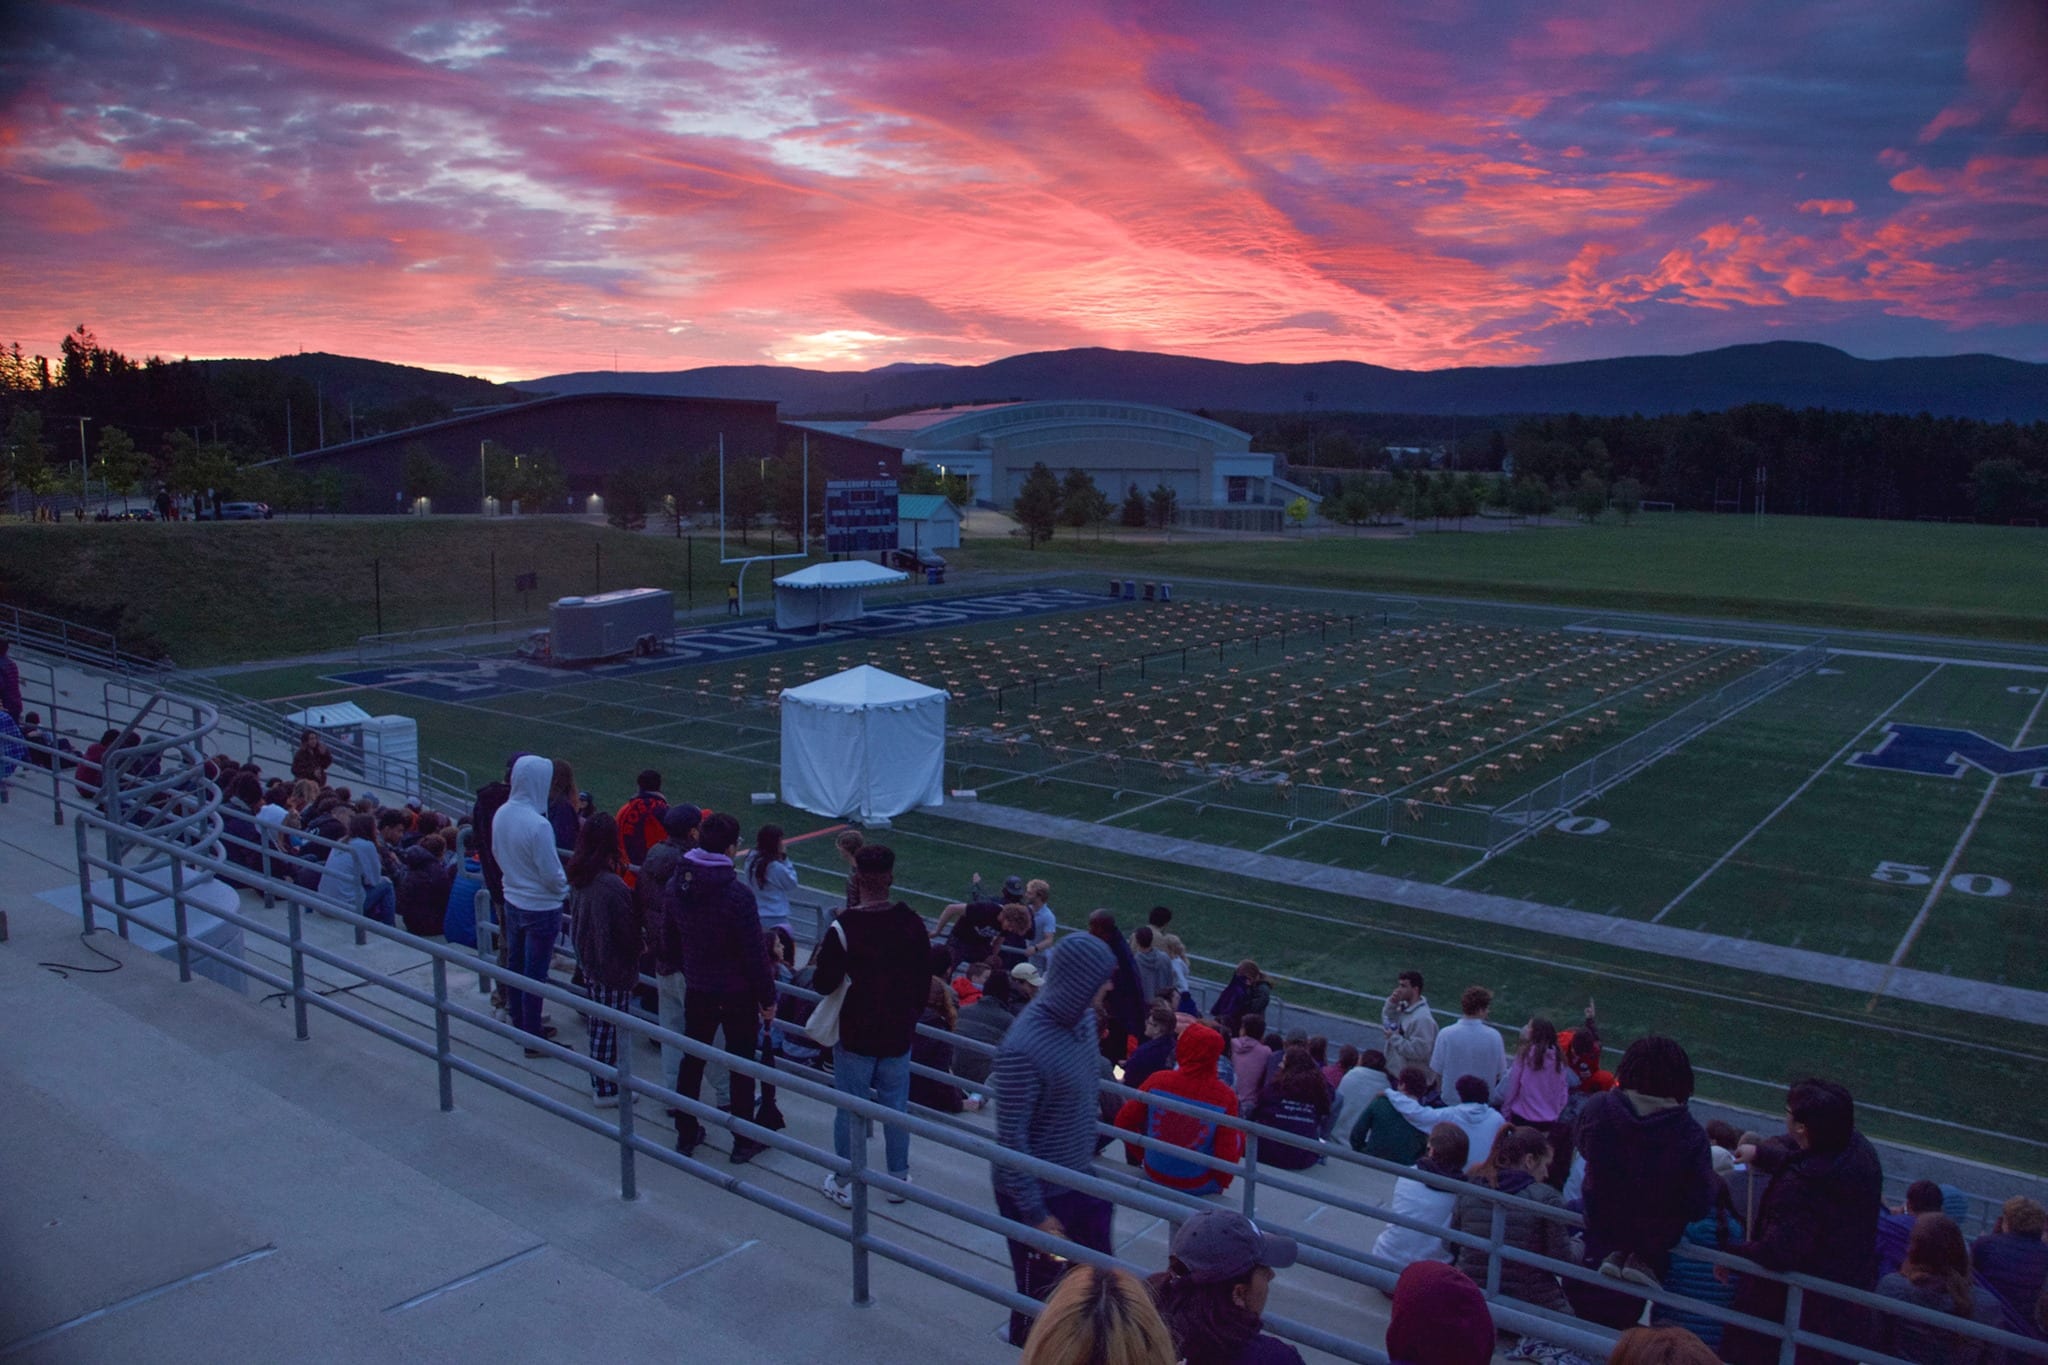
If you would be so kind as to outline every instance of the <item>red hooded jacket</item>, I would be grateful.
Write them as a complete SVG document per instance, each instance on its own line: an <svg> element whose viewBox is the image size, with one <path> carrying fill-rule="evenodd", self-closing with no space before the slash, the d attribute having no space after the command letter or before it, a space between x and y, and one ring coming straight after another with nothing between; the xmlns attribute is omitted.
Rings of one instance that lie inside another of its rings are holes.
<svg viewBox="0 0 2048 1365"><path fill-rule="evenodd" d="M1220 1080L1216 1066L1225 1046L1220 1035L1206 1025L1192 1024L1180 1033L1176 1046L1176 1069L1152 1074L1141 1087L1141 1093L1159 1092L1189 1102L1209 1106L1235 1118L1240 1111L1235 1089ZM1116 1116L1116 1126L1234 1162L1243 1155L1243 1134L1237 1129L1218 1126L1186 1114L1152 1107L1136 1099L1126 1100ZM1127 1151L1141 1159L1149 1179L1173 1189L1195 1192L1226 1190L1234 1177L1229 1174L1173 1159L1172 1155L1127 1144Z"/></svg>

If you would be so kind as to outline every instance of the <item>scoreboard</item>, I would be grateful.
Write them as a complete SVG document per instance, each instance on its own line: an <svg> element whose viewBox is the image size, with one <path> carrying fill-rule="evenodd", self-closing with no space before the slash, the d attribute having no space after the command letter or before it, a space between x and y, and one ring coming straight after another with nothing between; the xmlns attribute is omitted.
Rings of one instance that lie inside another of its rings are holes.
<svg viewBox="0 0 2048 1365"><path fill-rule="evenodd" d="M826 552L860 554L896 549L898 545L898 483L894 480L828 480L825 495Z"/></svg>

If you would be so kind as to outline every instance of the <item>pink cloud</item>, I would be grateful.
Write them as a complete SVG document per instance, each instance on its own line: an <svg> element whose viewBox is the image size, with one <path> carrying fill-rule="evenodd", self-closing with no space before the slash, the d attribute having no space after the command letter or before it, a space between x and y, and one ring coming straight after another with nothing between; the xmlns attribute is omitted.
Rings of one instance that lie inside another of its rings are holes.
<svg viewBox="0 0 2048 1365"><path fill-rule="evenodd" d="M1815 213L1825 216L1854 213L1856 209L1856 201L1848 199L1807 199L1797 206L1801 213Z"/></svg>

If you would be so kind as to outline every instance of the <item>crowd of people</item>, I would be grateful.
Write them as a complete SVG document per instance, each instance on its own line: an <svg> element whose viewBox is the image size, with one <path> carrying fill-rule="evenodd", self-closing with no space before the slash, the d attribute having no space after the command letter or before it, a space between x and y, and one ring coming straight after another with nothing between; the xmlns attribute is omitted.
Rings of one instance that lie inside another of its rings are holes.
<svg viewBox="0 0 2048 1365"><path fill-rule="evenodd" d="M1654 1034L1630 1040L1613 1071L1591 1002L1569 1029L1532 1016L1511 1045L1491 1020L1492 992L1465 988L1456 1020L1440 1027L1419 971L1400 971L1382 1007L1377 1038L1350 1044L1268 1027L1274 983L1248 959L1205 1007L1171 908L1157 905L1127 934L1112 910L1095 908L1064 932L1048 881L1011 873L991 892L980 876L930 924L894 892L895 853L849 828L834 843L848 875L822 935L803 952L791 932L797 876L779 826L744 833L735 816L668 799L653 769L617 813L597 810L564 761L520 754L455 817L328 784L334 755L309 731L282 777L219 756L205 761L222 792L226 857L253 873L292 877L324 899L417 934L473 945L486 916L511 979L493 1002L542 1058L556 1027L518 978L549 981L564 934L574 949L574 982L597 1007L652 1012L664 1027L732 1057L828 1070L835 1088L900 1112L994 1110L997 1141L1035 1164L995 1166L993 1200L1005 1219L1109 1254L1112 1204L1045 1173L1094 1171L1105 1122L1128 1136L1121 1155L1143 1178L1180 1194L1223 1194L1245 1153L1240 1118L1264 1126L1259 1165L1306 1171L1341 1146L1404 1168L1372 1256L1402 1270L1387 1347L1395 1360L1485 1360L1496 1345L1484 1298L1488 1238L1505 1195L1505 1245L1592 1272L1582 1279L1516 1259L1498 1267L1502 1297L1608 1328L1636 1328L1648 1287L1776 1322L1785 1314L1785 1284L1672 1253L1681 1246L1710 1249L2039 1339L2048 1339L2048 1215L2030 1198L2009 1200L1992 1231L1968 1242L1942 1187L1919 1181L1897 1211L1883 1205L1880 1158L1856 1128L1854 1097L1833 1081L1804 1079L1788 1088L1784 1132L1765 1135L1693 1118L1693 1065L1679 1042ZM1290 1241L1219 1209L1180 1225L1167 1269L1148 1283L1058 1259L1022 1239L1009 1242L1015 1285L1048 1307L1010 1323L1027 1360L1286 1362L1299 1356L1259 1326L1268 1283L1294 1259ZM1994 1365L2001 1353L1981 1341L1816 1292L1805 1295L1800 1327L1928 1365ZM1659 1304L1613 1358L1769 1365L1780 1357L1777 1338ZM774 1087L694 1053L663 1049L663 1083L697 1102L709 1073L718 1109L771 1131L784 1126ZM590 1015L591 1102L618 1106L616 1029ZM909 1131L883 1125L883 1193L899 1203L913 1177ZM78 755L72 780L90 797L119 731ZM1566 1347L1523 1333L1508 1358L1573 1365ZM673 1109L677 1151L694 1159L708 1136L696 1115ZM769 1148L736 1130L728 1160L744 1165ZM858 1123L839 1110L833 1147L848 1157ZM852 1190L828 1174L822 1196L850 1206ZM1837 1358L1802 1344L1801 1365ZM1105 1100L1107 1079L1137 1093Z"/></svg>

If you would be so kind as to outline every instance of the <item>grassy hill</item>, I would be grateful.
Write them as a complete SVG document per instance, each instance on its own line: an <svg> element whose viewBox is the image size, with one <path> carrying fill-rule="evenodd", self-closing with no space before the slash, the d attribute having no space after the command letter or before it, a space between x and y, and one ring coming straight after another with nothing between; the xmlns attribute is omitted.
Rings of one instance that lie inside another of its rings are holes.
<svg viewBox="0 0 2048 1365"><path fill-rule="evenodd" d="M732 570L719 568L716 539L687 542L558 518L508 520L342 518L230 523L8 525L0 528L0 599L114 630L125 648L166 652L184 667L341 649L376 629L379 580L384 631L491 620L494 571L498 620L542 623L547 601L604 587L671 587L681 608L693 576L698 606L720 601ZM527 571L538 575L538 587L523 603L515 579ZM759 569L749 576L749 591L766 579Z"/></svg>

